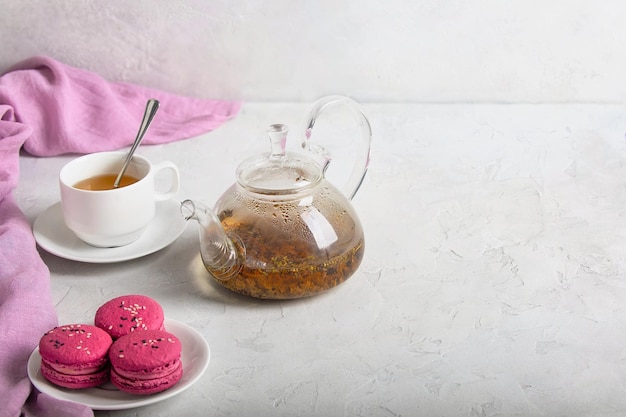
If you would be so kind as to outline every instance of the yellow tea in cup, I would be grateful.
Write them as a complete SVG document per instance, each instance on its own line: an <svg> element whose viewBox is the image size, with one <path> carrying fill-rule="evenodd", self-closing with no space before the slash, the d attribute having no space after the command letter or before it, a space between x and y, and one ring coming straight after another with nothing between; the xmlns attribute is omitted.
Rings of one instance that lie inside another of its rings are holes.
<svg viewBox="0 0 626 417"><path fill-rule="evenodd" d="M96 191L111 190L115 188L114 184L117 174L103 174L90 177L80 181L74 184L74 188ZM129 175L124 175L121 179L118 188L132 184L140 180L139 179Z"/></svg>

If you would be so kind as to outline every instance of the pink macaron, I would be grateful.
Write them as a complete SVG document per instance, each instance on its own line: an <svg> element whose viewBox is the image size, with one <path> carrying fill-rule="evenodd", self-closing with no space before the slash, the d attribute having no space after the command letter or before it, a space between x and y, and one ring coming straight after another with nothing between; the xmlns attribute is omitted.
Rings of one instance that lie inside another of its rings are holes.
<svg viewBox="0 0 626 417"><path fill-rule="evenodd" d="M84 324L69 324L51 329L42 336L39 343L39 352L41 356L41 370L43 377L52 383L59 386L72 389L88 388L98 386L109 380L109 364L108 353L112 343L112 339L109 334L96 326Z"/></svg>
<svg viewBox="0 0 626 417"><path fill-rule="evenodd" d="M157 393L168 389L175 385L181 378L183 374L181 355L182 348L180 340L174 335L168 332L160 330L148 330L140 332L133 332L119 338L112 344L109 354L111 365L111 382L121 390L132 394L145 395Z"/></svg>
<svg viewBox="0 0 626 417"><path fill-rule="evenodd" d="M123 295L110 300L97 309L94 320L96 326L108 332L114 340L122 336L135 331L156 330L164 330L164 313L160 304L152 298L142 295Z"/></svg>

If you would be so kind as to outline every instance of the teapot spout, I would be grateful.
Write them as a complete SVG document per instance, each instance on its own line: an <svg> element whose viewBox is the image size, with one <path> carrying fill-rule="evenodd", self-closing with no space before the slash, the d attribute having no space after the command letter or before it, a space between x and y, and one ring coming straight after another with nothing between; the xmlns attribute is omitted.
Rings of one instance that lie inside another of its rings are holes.
<svg viewBox="0 0 626 417"><path fill-rule="evenodd" d="M190 200L186 200L181 203L180 211L185 220L196 220L199 225L199 234L201 250L201 257L205 267L215 278L222 281L226 281L236 276L239 272L242 266L243 257L239 255L243 248L236 245L231 238L228 237L218 218L212 210L202 203Z"/></svg>

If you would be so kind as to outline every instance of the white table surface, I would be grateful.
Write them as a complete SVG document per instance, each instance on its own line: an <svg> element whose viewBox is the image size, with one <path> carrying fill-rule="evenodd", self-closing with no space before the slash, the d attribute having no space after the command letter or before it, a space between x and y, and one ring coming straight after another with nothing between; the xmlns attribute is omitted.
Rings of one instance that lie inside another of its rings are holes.
<svg viewBox="0 0 626 417"><path fill-rule="evenodd" d="M185 322L202 333L210 344L212 356L207 372L192 388L167 401L137 409L95 413L102 416L626 416L626 106L612 105L362 104L374 129L372 160L366 180L353 202L366 233L366 253L361 267L351 279L326 294L295 301L264 301L238 296L214 285L198 286L197 281L208 278L199 261L196 225L190 223L181 237L166 249L137 260L111 264L92 264L70 261L40 251L51 272L53 297L61 324L91 317L101 303L120 294L143 293L160 301L168 317ZM169 159L180 167L183 184L178 197L199 199L211 205L234 180L234 170L241 159L267 147L261 133L269 123L283 122L293 127L290 142L296 142L295 126L303 122L306 106L286 103L247 103L235 120L207 135L165 145L142 147L139 152L155 161ZM42 159L23 155L16 200L31 222L45 209L58 201L57 172L74 155Z"/></svg>

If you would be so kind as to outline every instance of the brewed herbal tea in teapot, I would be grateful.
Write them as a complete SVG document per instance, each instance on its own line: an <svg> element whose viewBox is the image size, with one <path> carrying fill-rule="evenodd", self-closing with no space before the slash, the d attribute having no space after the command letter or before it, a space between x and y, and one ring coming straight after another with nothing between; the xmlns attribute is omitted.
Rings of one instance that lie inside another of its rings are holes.
<svg viewBox="0 0 626 417"><path fill-rule="evenodd" d="M364 255L364 237L362 227L349 201L359 188L368 166L371 129L368 120L353 101L345 97L330 96L316 102L310 112L303 146L325 156L322 165L311 158L285 151L287 127L279 124L271 125L267 132L271 145L271 152L244 161L237 170L237 181L221 196L213 210L198 202L187 200L182 203L181 210L186 219L196 219L200 224L201 257L206 268L214 279L225 287L236 292L258 298L271 299L297 298L314 295L327 290L345 281L358 269ZM357 152L361 155L343 192L326 180L324 174L330 160L325 150L310 144L311 132L318 115L328 107L337 104L347 104L357 116L362 138Z"/></svg>

